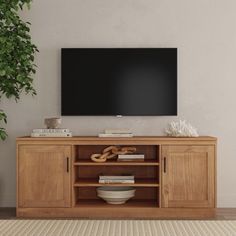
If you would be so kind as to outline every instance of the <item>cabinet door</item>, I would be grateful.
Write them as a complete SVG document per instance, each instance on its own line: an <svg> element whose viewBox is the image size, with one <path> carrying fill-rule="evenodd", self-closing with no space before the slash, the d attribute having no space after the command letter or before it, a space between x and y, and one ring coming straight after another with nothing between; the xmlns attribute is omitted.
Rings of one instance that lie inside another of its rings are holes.
<svg viewBox="0 0 236 236"><path fill-rule="evenodd" d="M70 207L70 178L71 148L70 146L38 145L20 145L18 151L18 207Z"/></svg>
<svg viewBox="0 0 236 236"><path fill-rule="evenodd" d="M215 202L214 198L215 190L215 161L214 146L162 146L162 207L215 207Z"/></svg>

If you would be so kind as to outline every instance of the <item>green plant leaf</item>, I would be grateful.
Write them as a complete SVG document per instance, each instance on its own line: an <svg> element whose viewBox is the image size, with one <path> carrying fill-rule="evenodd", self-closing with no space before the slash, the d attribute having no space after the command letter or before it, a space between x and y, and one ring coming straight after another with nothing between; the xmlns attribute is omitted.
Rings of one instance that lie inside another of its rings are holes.
<svg viewBox="0 0 236 236"><path fill-rule="evenodd" d="M4 141L7 137L7 133L6 133L5 129L1 128L0 129L0 139Z"/></svg>
<svg viewBox="0 0 236 236"><path fill-rule="evenodd" d="M0 76L4 76L6 73L6 71L4 70L0 70Z"/></svg>
<svg viewBox="0 0 236 236"><path fill-rule="evenodd" d="M0 99L4 96L8 98L12 97L17 101L19 100L22 92L33 95L36 95L36 91L33 87L33 80L32 75L36 73L34 61L34 54L38 51L37 47L33 44L31 40L30 29L30 22L24 22L20 17L18 13L19 9L21 9L25 6L29 9L32 0L11 0L7 1L0 1ZM1 125L7 122L7 117L5 113L1 110L0 111L0 139L5 140L7 136L6 131Z"/></svg>

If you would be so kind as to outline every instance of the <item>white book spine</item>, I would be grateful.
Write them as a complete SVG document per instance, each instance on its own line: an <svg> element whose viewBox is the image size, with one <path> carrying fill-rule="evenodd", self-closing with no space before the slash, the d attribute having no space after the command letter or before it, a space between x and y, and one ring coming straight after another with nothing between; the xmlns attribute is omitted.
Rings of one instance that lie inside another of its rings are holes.
<svg viewBox="0 0 236 236"><path fill-rule="evenodd" d="M119 154L118 157L118 159L144 159L145 155L144 157L144 154Z"/></svg>
<svg viewBox="0 0 236 236"><path fill-rule="evenodd" d="M134 180L134 176L99 176L99 179L102 180L108 180L106 179L111 180L117 180L115 179L122 180Z"/></svg>
<svg viewBox="0 0 236 236"><path fill-rule="evenodd" d="M121 162L127 162L125 161L129 162L127 161L133 162L137 161L136 162L144 161L144 159L119 159L116 161Z"/></svg>
<svg viewBox="0 0 236 236"><path fill-rule="evenodd" d="M72 133L71 132L69 133L31 133L31 137L72 137Z"/></svg>
<svg viewBox="0 0 236 236"><path fill-rule="evenodd" d="M70 132L69 129L63 129L59 128L57 129L33 129L33 131L31 132L36 133L69 133Z"/></svg>
<svg viewBox="0 0 236 236"><path fill-rule="evenodd" d="M99 180L99 183L108 183L106 184L113 183L128 183L133 184L134 182L134 180Z"/></svg>

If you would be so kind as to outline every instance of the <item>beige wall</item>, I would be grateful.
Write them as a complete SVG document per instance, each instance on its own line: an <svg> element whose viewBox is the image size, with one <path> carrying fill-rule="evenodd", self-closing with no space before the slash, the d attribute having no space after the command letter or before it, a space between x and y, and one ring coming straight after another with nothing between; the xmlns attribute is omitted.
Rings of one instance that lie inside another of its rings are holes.
<svg viewBox="0 0 236 236"><path fill-rule="evenodd" d="M131 128L136 135L161 135L166 124L173 119L182 118L186 119L198 128L200 135L213 135L219 137L218 156L218 207L236 207L236 147L233 135L236 129L235 123L236 111L236 16L235 12L236 4L235 0L135 0L39 0L33 2L31 10L23 13L24 18L32 23L32 36L40 51L36 58L38 69L35 78L35 86L38 92L37 97L23 96L18 105L13 101L1 101L1 107L8 113L9 121L7 127L9 134L8 140L0 143L0 206L15 206L15 137L22 135L28 135L33 128L42 127L44 117L56 116L60 115L60 47L179 47L179 117L173 117L63 117L63 126L71 129L75 135L96 135L105 128Z"/></svg>

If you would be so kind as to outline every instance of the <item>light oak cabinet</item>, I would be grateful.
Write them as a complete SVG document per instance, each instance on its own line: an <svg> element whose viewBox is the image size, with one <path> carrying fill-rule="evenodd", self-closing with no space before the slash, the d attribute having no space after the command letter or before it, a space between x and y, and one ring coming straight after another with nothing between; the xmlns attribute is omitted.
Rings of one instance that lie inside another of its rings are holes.
<svg viewBox="0 0 236 236"><path fill-rule="evenodd" d="M216 137L181 138L150 136L143 136L128 138L103 138L82 136L67 138L40 138L22 137L17 139L17 217L51 217L122 218L189 218L206 218L214 216L216 204ZM95 153L100 153L106 148L111 145L122 147L135 147L137 153L142 153L145 157L144 161L121 162L114 159L99 163L91 161L90 156ZM105 186L130 186L136 189L135 196L123 205L114 205L108 204L97 196L96 187ZM112 183L106 184L98 182L100 174L109 175L120 175L127 174L134 175L135 183Z"/></svg>
<svg viewBox="0 0 236 236"><path fill-rule="evenodd" d="M162 177L162 207L214 207L215 205L214 195L215 191L215 152L214 146L176 146L172 146L166 145L162 147L162 162L163 166Z"/></svg>
<svg viewBox="0 0 236 236"><path fill-rule="evenodd" d="M70 198L70 170L71 150L71 146L57 145L21 145L18 150L18 207L68 207L71 205Z"/></svg>

